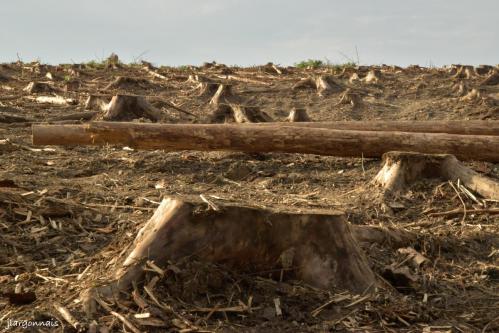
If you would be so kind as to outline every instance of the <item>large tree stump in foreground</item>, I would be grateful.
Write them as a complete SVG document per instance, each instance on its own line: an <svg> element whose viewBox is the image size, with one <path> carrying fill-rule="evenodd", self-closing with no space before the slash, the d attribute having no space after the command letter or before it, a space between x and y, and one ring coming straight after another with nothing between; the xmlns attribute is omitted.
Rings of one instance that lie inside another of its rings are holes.
<svg viewBox="0 0 499 333"><path fill-rule="evenodd" d="M374 182L382 186L387 190L391 192L401 192L410 184L417 180L424 178L442 178L448 180L455 181L459 180L465 186L486 198L495 200L499 200L499 182L483 176L466 167L457 160L455 156L444 154L439 155L423 154L408 152L394 152L396 151L383 154L384 165L375 178Z"/></svg>
<svg viewBox="0 0 499 333"><path fill-rule="evenodd" d="M320 213L316 212L304 213L285 212L241 206L229 205L219 206L209 202L187 201L169 198L162 201L152 217L139 232L133 244L131 252L116 273L116 280L110 284L89 291L86 296L87 305L90 305L92 296L99 292L108 297L130 288L133 282L139 282L143 278L145 262L150 260L160 267L170 261L175 262L187 257L194 257L198 260L224 264L234 269L245 272L267 272L271 270L285 271L287 276L292 276L319 288L340 288L358 292L366 291L375 285L375 277L359 247L343 214L336 212Z"/></svg>

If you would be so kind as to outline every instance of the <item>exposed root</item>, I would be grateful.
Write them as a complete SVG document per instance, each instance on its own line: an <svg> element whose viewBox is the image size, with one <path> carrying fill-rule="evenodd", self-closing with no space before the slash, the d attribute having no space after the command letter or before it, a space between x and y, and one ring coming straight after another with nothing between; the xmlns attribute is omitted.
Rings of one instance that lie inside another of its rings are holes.
<svg viewBox="0 0 499 333"><path fill-rule="evenodd" d="M405 190L412 183L423 178L440 178L453 181L460 181L463 185L486 198L497 200L499 199L499 183L489 178L485 177L466 167L459 162L453 155L443 154L424 154L408 152L388 152L383 155L384 164L382 168L374 179L374 183L380 185L389 193L399 193Z"/></svg>
<svg viewBox="0 0 499 333"><path fill-rule="evenodd" d="M290 122L307 122L311 121L310 117L309 117L305 108L292 108L286 120Z"/></svg>
<svg viewBox="0 0 499 333"><path fill-rule="evenodd" d="M468 88L464 81L460 81L460 82L454 84L451 89L453 93L454 93L458 96L456 97L461 97L465 96L468 92Z"/></svg>
<svg viewBox="0 0 499 333"><path fill-rule="evenodd" d="M479 89L473 88L472 90L468 92L465 96L461 97L459 100L463 102L478 102L482 100L482 95Z"/></svg>

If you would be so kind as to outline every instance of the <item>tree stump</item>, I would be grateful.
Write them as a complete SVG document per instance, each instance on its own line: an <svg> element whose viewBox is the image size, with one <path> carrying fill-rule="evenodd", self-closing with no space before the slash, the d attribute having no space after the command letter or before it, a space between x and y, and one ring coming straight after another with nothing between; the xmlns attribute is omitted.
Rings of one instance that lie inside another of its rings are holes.
<svg viewBox="0 0 499 333"><path fill-rule="evenodd" d="M94 110L105 111L107 108L109 101L104 98L103 96L91 95L86 100L84 108L88 110Z"/></svg>
<svg viewBox="0 0 499 333"><path fill-rule="evenodd" d="M480 65L476 67L475 68L475 73L478 75L486 75L493 71L494 67L489 65Z"/></svg>
<svg viewBox="0 0 499 333"><path fill-rule="evenodd" d="M130 89L145 88L149 87L150 83L148 80L129 77L118 76L115 80L108 84L104 89L105 90L118 89Z"/></svg>
<svg viewBox="0 0 499 333"><path fill-rule="evenodd" d="M239 99L233 94L232 89L232 85L222 84L220 84L217 89L215 93L210 101L210 104L214 105L218 105L220 103L230 103L235 102Z"/></svg>
<svg viewBox="0 0 499 333"><path fill-rule="evenodd" d="M319 96L324 96L329 93L340 92L344 90L343 86L336 82L332 76L319 76L315 78L310 78L302 79L292 86L292 90L305 89L311 88L316 90Z"/></svg>
<svg viewBox="0 0 499 333"><path fill-rule="evenodd" d="M285 272L287 277L300 279L318 288L339 288L357 292L364 292L375 286L375 277L359 247L343 214L336 212L285 212L230 204L224 205L215 204L208 201L169 198L163 200L151 218L138 233L129 254L115 274L116 279L107 285L89 290L83 298L88 312L92 312L92 295L98 293L109 297L130 288L133 283L140 283L144 275L143 267L147 260L153 261L158 266L166 266L168 261L174 262L193 257L200 261L223 264L235 270L252 273L275 270L280 273Z"/></svg>
<svg viewBox="0 0 499 333"><path fill-rule="evenodd" d="M41 82L35 81L37 82L30 82L23 90L28 92L31 93L46 93L55 91L55 89L49 84L45 82Z"/></svg>
<svg viewBox="0 0 499 333"><path fill-rule="evenodd" d="M154 121L158 121L162 119L162 115L161 111L152 106L144 97L133 95L124 95L118 94L112 98L110 103L105 108L105 112L102 117L103 120L112 121L125 121L140 118L145 118Z"/></svg>
<svg viewBox="0 0 499 333"><path fill-rule="evenodd" d="M491 74L484 80L481 83L481 85L498 85L499 83L499 72L496 72L496 71Z"/></svg>
<svg viewBox="0 0 499 333"><path fill-rule="evenodd" d="M215 108L210 117L210 123L248 123L271 122L272 118L266 113L262 111L258 107L254 106L246 106L235 104L217 104Z"/></svg>
<svg viewBox="0 0 499 333"><path fill-rule="evenodd" d="M447 154L424 154L408 152L398 152L394 151L383 154L384 165L374 179L374 183L380 185L389 192L394 193L398 193L403 191L412 183L423 178L441 178L447 180L455 181L459 180L463 185L486 198L495 200L499 200L499 182L483 176L465 166L457 160L455 156Z"/></svg>
<svg viewBox="0 0 499 333"><path fill-rule="evenodd" d="M364 104L360 95L354 92L350 89L347 89L342 95L337 105L346 104L350 104L355 109L359 109L363 108Z"/></svg>
<svg viewBox="0 0 499 333"><path fill-rule="evenodd" d="M371 69L363 79L364 82L370 84L376 84L380 81L381 73L379 70L375 69L372 70Z"/></svg>
<svg viewBox="0 0 499 333"><path fill-rule="evenodd" d="M310 122L311 120L307 113L306 109L302 108L292 108L292 109L289 114L289 115L286 119L287 121L292 122Z"/></svg>

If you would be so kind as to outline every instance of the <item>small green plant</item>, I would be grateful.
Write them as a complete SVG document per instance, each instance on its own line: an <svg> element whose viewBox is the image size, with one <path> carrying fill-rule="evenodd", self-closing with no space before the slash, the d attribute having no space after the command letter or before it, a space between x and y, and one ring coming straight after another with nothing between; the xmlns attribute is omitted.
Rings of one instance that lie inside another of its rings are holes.
<svg viewBox="0 0 499 333"><path fill-rule="evenodd" d="M86 61L85 65L87 68L94 69L101 69L105 68L106 64L106 62L104 61L100 61L92 60L87 62Z"/></svg>
<svg viewBox="0 0 499 333"><path fill-rule="evenodd" d="M349 62L337 64L333 63L327 59L324 61L316 59L310 59L295 63L295 67L305 69L309 69L326 68L331 69L335 71L343 70L345 68L352 68L357 66L357 64L353 62Z"/></svg>
<svg viewBox="0 0 499 333"><path fill-rule="evenodd" d="M183 71L187 71L191 69L190 66L186 65L180 65L182 66L178 66L177 69Z"/></svg>
<svg viewBox="0 0 499 333"><path fill-rule="evenodd" d="M325 63L321 60L313 59L309 59L296 63L295 62L295 67L305 69L309 68L314 69L322 67L324 67Z"/></svg>
<svg viewBox="0 0 499 333"><path fill-rule="evenodd" d="M70 75L65 75L64 78L65 83L66 82L70 82L72 79Z"/></svg>

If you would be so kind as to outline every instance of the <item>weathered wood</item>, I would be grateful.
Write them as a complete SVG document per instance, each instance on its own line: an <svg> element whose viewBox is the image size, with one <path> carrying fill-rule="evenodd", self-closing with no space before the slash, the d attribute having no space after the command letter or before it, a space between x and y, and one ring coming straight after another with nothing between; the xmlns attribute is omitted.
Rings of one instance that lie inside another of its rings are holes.
<svg viewBox="0 0 499 333"><path fill-rule="evenodd" d="M374 182L382 186L387 190L391 192L400 192L406 189L407 186L415 181L426 178L440 178L457 182L458 181L468 188L484 197L499 201L499 182L481 175L460 163L455 156L446 154L433 155L404 152L390 152L383 155L384 165L375 178Z"/></svg>
<svg viewBox="0 0 499 333"><path fill-rule="evenodd" d="M324 122L309 122L285 123L284 126L293 126L313 128L364 131L389 131L431 133L440 133L470 135L490 135L499 136L499 120L455 120L409 121L394 121L374 120L372 121L346 121ZM262 123L257 126L274 126L279 123Z"/></svg>
<svg viewBox="0 0 499 333"><path fill-rule="evenodd" d="M380 157L383 153L396 150L438 154L445 153L452 154L462 160L479 160L499 162L499 136L480 136L431 133L383 132L365 131L347 131L326 129L282 126L273 126L213 124L147 124L120 122L93 122L81 125L33 125L33 143L37 145L125 145L141 149L163 149L171 151L188 150L210 151L221 150L252 152L273 152L296 153L356 157Z"/></svg>
<svg viewBox="0 0 499 333"><path fill-rule="evenodd" d="M128 290L134 283L140 283L144 274L144 266L148 260L153 262L160 267L168 265L168 261L177 262L186 258L207 262L223 264L241 272L253 273L275 271L278 278L282 273L289 278L297 278L320 289L339 288L357 292L364 292L375 286L376 279L367 262L343 213L332 211L287 212L230 204L216 204L218 210L213 210L214 204L200 200L168 198L163 200L151 218L139 231L129 254L115 273L115 280L93 291L105 295L112 295L119 291Z"/></svg>

